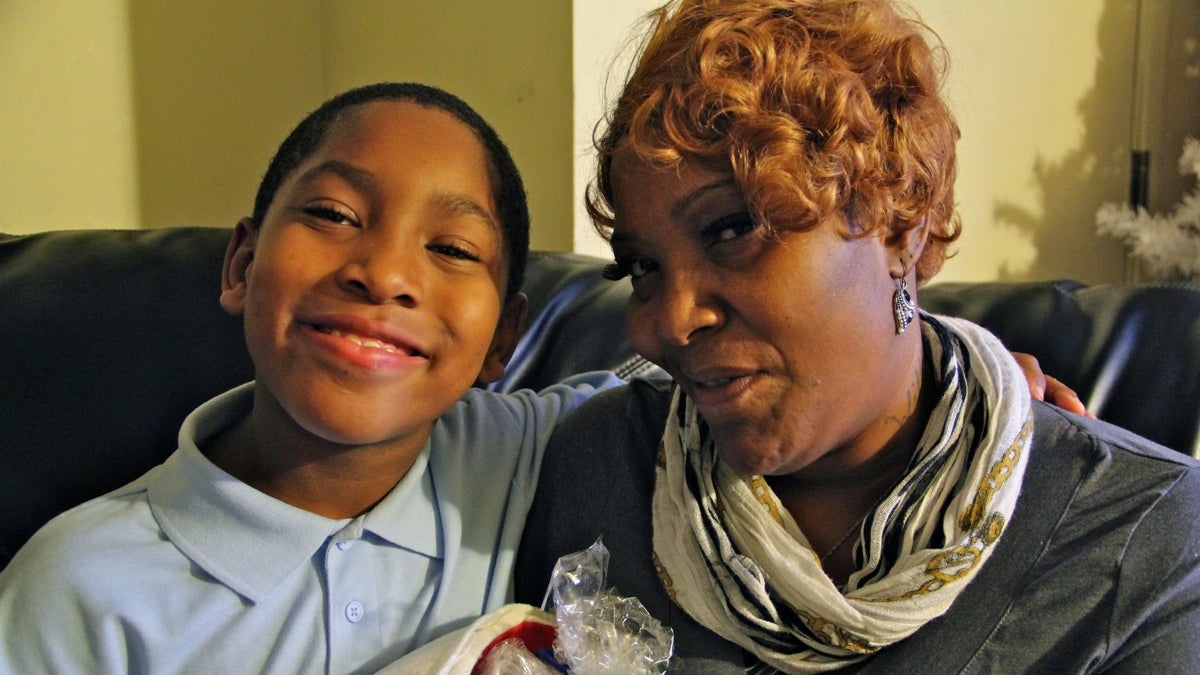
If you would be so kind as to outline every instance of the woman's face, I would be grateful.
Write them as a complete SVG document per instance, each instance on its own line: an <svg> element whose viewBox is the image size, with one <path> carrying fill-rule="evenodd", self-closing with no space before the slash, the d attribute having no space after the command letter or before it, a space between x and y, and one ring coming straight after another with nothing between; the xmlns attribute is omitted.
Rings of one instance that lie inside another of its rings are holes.
<svg viewBox="0 0 1200 675"><path fill-rule="evenodd" d="M632 341L640 353L666 369L693 400L710 427L722 458L735 469L749 474L782 475L823 467L855 466L869 459L893 436L914 405L920 378L920 329L896 335L891 305L895 285L888 268L899 271L898 252L886 247L880 237L849 238L841 234L840 221L830 220L808 232L782 231L771 237L750 216L732 177L689 162L679 169L656 169L627 152L615 157L613 173L615 224L611 241L618 267L631 276L634 290L626 314Z"/></svg>

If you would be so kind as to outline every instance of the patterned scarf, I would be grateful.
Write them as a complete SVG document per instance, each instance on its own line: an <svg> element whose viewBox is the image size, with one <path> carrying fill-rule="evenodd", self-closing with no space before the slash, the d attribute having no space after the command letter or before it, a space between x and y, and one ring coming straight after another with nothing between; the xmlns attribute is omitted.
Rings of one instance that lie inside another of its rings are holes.
<svg viewBox="0 0 1200 675"><path fill-rule="evenodd" d="M990 556L1014 509L1020 491L1032 429L1030 397L1022 371L999 341L981 328L957 318L922 316L921 326L941 396L905 475L865 518L854 550L857 569L840 589L824 574L817 554L762 476L736 476L718 457L707 427L690 400L676 388L662 443L653 504L654 544L658 572L673 600L704 626L756 655L764 664L789 672L816 672L845 666L906 637L945 612Z"/></svg>

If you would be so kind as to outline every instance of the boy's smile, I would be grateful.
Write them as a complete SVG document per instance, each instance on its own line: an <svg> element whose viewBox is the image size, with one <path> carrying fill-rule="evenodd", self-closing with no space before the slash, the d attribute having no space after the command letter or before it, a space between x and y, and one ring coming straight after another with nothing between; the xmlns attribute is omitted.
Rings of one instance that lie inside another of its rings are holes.
<svg viewBox="0 0 1200 675"><path fill-rule="evenodd" d="M315 334L309 338L328 349L337 357L365 368L383 368L422 364L428 358L425 350L418 346L416 341L401 330L391 325L372 322L353 315L317 316L305 322Z"/></svg>
<svg viewBox="0 0 1200 675"><path fill-rule="evenodd" d="M222 302L228 311L244 314L248 347L256 365L255 424L267 423L277 432L301 442L324 441L340 445L400 444L416 455L436 420L477 381L498 379L519 327L520 301L505 303L506 260L502 227L495 207L487 154L472 130L447 112L409 102L377 101L352 110L331 127L321 146L280 187L260 227L243 220L230 250Z"/></svg>

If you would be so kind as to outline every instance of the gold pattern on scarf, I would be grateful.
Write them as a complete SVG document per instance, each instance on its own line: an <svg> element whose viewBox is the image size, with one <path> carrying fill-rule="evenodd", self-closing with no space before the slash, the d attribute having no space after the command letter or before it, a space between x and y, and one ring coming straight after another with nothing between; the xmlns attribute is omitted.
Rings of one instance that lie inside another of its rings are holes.
<svg viewBox="0 0 1200 675"><path fill-rule="evenodd" d="M653 553L652 558L653 566L665 591L672 602L678 605L676 597L676 591L673 584L673 581L656 553Z"/></svg>
<svg viewBox="0 0 1200 675"><path fill-rule="evenodd" d="M972 502L960 517L960 524L969 536L967 542L954 547L937 555L926 564L926 571L929 577L921 586L904 594L890 598L879 598L877 602L894 602L937 591L947 584L961 579L971 573L982 561L984 551L996 543L1003 531L1006 523L1003 515L996 512L989 512L994 494L1008 479L1026 447L1032 433L1032 419L1027 419L1014 441L993 465L983 479Z"/></svg>
<svg viewBox="0 0 1200 675"><path fill-rule="evenodd" d="M769 516L779 525L783 526L783 519L780 513L778 504L774 497L770 487L762 476L752 476L746 481L749 488L755 497L766 509Z"/></svg>
<svg viewBox="0 0 1200 675"><path fill-rule="evenodd" d="M1012 444L986 474L978 489L971 505L962 515L960 525L965 531L974 532L980 528L996 491L1001 488L1010 476L1021 455L1023 448L1028 442L1032 429L1032 421L1027 419L1020 432Z"/></svg>
<svg viewBox="0 0 1200 675"><path fill-rule="evenodd" d="M853 653L867 655L877 652L882 646L873 644L854 633L836 623L815 615L810 614L797 610L797 615L808 629L815 640L827 645L840 648Z"/></svg>

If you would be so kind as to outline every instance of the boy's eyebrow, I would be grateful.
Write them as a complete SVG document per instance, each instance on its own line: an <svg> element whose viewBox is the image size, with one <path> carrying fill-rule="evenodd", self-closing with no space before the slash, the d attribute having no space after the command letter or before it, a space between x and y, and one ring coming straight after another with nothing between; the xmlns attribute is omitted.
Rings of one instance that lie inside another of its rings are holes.
<svg viewBox="0 0 1200 675"><path fill-rule="evenodd" d="M450 214L471 216L483 221L498 237L503 235L502 229L488 210L467 195L456 193L437 193L432 200L436 206L446 209Z"/></svg>
<svg viewBox="0 0 1200 675"><path fill-rule="evenodd" d="M370 172L345 162L337 160L328 160L313 167L300 176L299 182L307 182L323 174L330 173L336 174L356 188L364 191L373 189L376 184L375 178Z"/></svg>
<svg viewBox="0 0 1200 675"><path fill-rule="evenodd" d="M345 180L355 188L362 191L372 191L377 187L377 182L373 174L352 164L338 160L328 160L313 167L300 176L299 181L306 182L326 173L333 173ZM439 193L432 198L433 205L444 209L450 213L473 216L481 220L498 235L503 235L502 229L488 210L466 195L455 193Z"/></svg>

